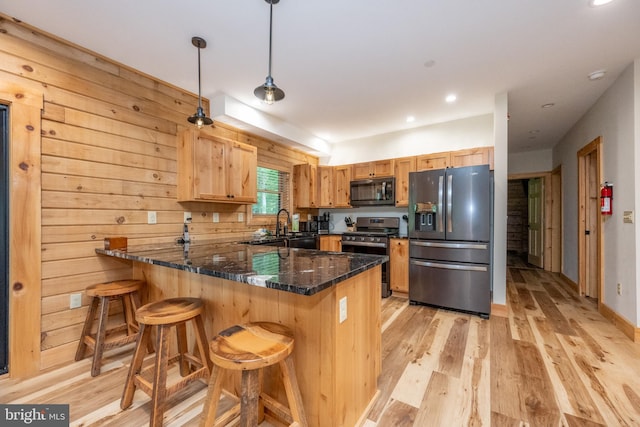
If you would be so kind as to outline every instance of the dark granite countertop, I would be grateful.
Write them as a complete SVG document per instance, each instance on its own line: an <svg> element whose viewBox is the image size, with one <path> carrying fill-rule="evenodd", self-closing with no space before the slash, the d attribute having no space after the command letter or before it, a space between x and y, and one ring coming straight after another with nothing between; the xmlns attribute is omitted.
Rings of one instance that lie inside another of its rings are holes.
<svg viewBox="0 0 640 427"><path fill-rule="evenodd" d="M163 244L135 247L129 247L126 251L116 250L95 249L98 254L116 257L225 279L257 286L275 289L303 295L312 295L360 273L388 261L388 256L336 252L258 245L205 242L187 245L186 251L183 245Z"/></svg>

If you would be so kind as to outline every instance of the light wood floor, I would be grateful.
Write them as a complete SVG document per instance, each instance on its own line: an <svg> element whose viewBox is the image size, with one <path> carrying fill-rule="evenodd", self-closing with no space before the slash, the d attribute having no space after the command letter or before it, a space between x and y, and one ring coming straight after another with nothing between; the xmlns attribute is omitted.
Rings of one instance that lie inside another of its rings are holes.
<svg viewBox="0 0 640 427"><path fill-rule="evenodd" d="M509 317L483 320L476 316L408 304L406 298L394 296L383 300L383 365L379 382L380 396L366 415L364 427L439 426L640 426L640 344L633 343L597 313L595 302L579 297L555 275L517 263L508 268L508 299ZM111 351L99 377L90 378L90 360L86 359L22 382L0 378L0 403L69 403L72 426L142 426L148 423L149 398L137 391L132 409L120 411L119 400L131 353L129 348ZM165 426L197 425L206 389L205 385L198 383L184 390L174 398L165 414Z"/></svg>

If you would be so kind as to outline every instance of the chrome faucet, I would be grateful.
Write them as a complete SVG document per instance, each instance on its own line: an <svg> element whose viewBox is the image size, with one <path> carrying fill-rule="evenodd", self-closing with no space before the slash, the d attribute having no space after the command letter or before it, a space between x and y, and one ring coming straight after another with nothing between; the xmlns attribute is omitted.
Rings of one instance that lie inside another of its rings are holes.
<svg viewBox="0 0 640 427"><path fill-rule="evenodd" d="M286 221L284 225L284 235L288 234L287 233L287 229L288 225L287 225L290 221L290 215L287 209L283 208L278 211L278 212L276 216L276 237L280 237L280 222L279 218L281 213L284 212L286 213L287 217Z"/></svg>

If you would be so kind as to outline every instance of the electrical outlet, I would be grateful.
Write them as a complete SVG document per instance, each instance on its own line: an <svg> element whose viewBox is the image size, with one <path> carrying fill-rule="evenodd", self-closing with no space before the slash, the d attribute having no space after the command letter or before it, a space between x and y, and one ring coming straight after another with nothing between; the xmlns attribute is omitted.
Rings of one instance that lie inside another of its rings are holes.
<svg viewBox="0 0 640 427"><path fill-rule="evenodd" d="M219 223L220 219L219 217L219 213L213 213L212 215L212 219L213 223Z"/></svg>
<svg viewBox="0 0 640 427"><path fill-rule="evenodd" d="M617 285L617 294L620 295L621 295L621 285L619 282Z"/></svg>
<svg viewBox="0 0 640 427"><path fill-rule="evenodd" d="M237 218L238 218L238 222L243 222L244 220L244 213L238 213Z"/></svg>
<svg viewBox="0 0 640 427"><path fill-rule="evenodd" d="M192 215L191 212L184 212L183 222L186 224L187 223L191 223L192 219Z"/></svg>
<svg viewBox="0 0 640 427"><path fill-rule="evenodd" d="M70 309L73 309L81 307L82 303L82 294L80 293L72 293L74 294L70 294Z"/></svg>
<svg viewBox="0 0 640 427"><path fill-rule="evenodd" d="M342 323L347 319L347 296L343 297L339 300L339 322Z"/></svg>
<svg viewBox="0 0 640 427"><path fill-rule="evenodd" d="M154 211L148 211L148 224L156 224L157 222L157 213Z"/></svg>

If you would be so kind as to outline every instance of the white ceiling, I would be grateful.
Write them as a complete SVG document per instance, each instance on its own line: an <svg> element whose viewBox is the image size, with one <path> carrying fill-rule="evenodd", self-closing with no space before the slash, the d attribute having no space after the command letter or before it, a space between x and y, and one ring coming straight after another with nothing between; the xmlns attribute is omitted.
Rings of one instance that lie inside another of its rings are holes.
<svg viewBox="0 0 640 427"><path fill-rule="evenodd" d="M212 99L222 93L278 119L287 125L334 143L492 112L496 93L509 93L509 147L512 152L551 148L588 109L627 66L640 57L640 0L618 0L598 8L589 7L588 0L326 0L283 0L274 6L272 75L276 84L286 92L285 99L270 106L257 103L252 91L266 79L268 60L269 4L264 0L18 0L0 0L1 12L197 94L197 50L191 43L191 36L199 35L209 42L202 52L202 96ZM589 82L588 73L606 68L605 78ZM458 101L449 105L443 100L448 93L457 93ZM541 105L554 102L553 108L541 109ZM404 122L408 115L416 117L413 123Z"/></svg>

